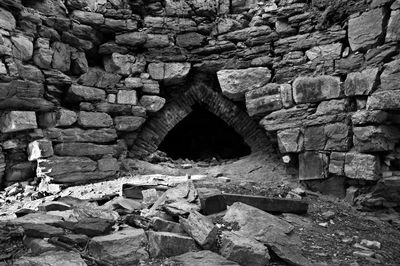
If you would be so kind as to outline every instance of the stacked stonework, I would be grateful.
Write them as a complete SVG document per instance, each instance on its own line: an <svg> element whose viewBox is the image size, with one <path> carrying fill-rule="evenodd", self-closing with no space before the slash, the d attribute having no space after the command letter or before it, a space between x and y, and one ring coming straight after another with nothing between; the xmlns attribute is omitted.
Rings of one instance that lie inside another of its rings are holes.
<svg viewBox="0 0 400 266"><path fill-rule="evenodd" d="M211 76L217 76L222 93L228 100L246 103L248 114L272 136L276 136L280 151L299 161L300 180L314 180L326 187L341 187L341 195L347 183L354 185L379 183L381 187L398 187L397 170L400 166L398 148L398 111L400 106L398 82L400 63L398 55L400 35L399 28L400 2L392 0L380 1L314 1L236 1L214 0L196 1L82 0L43 0L39 1L2 1L0 13L0 85L1 135L0 176L6 184L27 180L35 176L52 178L55 182L73 184L109 178L117 175L120 169L119 163L129 154L135 154L135 139L143 139L140 132L149 132L147 124L170 100L170 90L184 91L190 87L189 77L192 73L203 72ZM158 146L150 142L149 147Z"/></svg>

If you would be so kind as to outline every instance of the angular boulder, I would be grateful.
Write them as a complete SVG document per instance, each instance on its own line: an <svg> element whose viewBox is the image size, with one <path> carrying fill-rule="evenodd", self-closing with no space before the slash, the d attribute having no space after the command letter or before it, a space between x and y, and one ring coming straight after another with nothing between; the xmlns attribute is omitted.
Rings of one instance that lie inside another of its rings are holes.
<svg viewBox="0 0 400 266"><path fill-rule="evenodd" d="M400 137L399 135L400 133L399 128L392 126L380 125L382 126L376 126L354 127L353 130L354 135L353 140L355 149L359 152L365 153L370 152L380 152L389 151L393 150L397 141Z"/></svg>
<svg viewBox="0 0 400 266"><path fill-rule="evenodd" d="M254 90L260 88L268 83L271 77L271 73L269 69L265 67L257 67L253 68L234 70L221 70L217 72L218 78L223 94L227 97L233 100L240 100L244 99L245 93L248 91Z"/></svg>
<svg viewBox="0 0 400 266"><path fill-rule="evenodd" d="M138 101L137 98L137 94L135 90L119 90L117 94L117 103L119 104L123 104L136 105Z"/></svg>
<svg viewBox="0 0 400 266"><path fill-rule="evenodd" d="M391 61L391 62L384 65L384 70L381 75L380 77L381 81L381 89L384 90L393 90L400 89L400 85L399 85L398 81L400 77L400 59L396 59L398 60Z"/></svg>
<svg viewBox="0 0 400 266"><path fill-rule="evenodd" d="M19 35L11 37L11 41L13 45L12 52L14 57L21 60L22 61L27 61L31 59L33 55L33 44L31 40L30 40L26 37L22 35Z"/></svg>

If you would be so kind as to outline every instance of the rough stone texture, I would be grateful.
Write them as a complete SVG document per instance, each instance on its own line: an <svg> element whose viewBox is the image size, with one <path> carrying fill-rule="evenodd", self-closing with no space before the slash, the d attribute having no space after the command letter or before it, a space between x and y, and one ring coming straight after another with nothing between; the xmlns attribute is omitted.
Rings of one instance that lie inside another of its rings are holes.
<svg viewBox="0 0 400 266"><path fill-rule="evenodd" d="M91 156L108 155L112 155L116 153L116 149L114 146L108 145L101 145L89 143L74 143L70 142L72 143L62 143L54 145L54 151L55 155L64 156Z"/></svg>
<svg viewBox="0 0 400 266"><path fill-rule="evenodd" d="M105 91L97 88L90 87L78 85L72 85L69 89L67 95L67 100L72 102L91 101L97 101L104 100L105 98Z"/></svg>
<svg viewBox="0 0 400 266"><path fill-rule="evenodd" d="M238 266L239 264L235 262L231 261L228 260L221 256L216 253L211 252L213 251L203 250L205 251L191 252L190 252L171 258L171 260L179 265L186 266L190 266L194 265L199 266L219 265L232 266Z"/></svg>
<svg viewBox="0 0 400 266"><path fill-rule="evenodd" d="M132 116L118 116L114 118L115 127L117 131L122 131L127 132L134 131L140 128L142 124L146 121L146 119L142 117Z"/></svg>
<svg viewBox="0 0 400 266"><path fill-rule="evenodd" d="M300 77L295 80L293 84L293 96L294 100L297 104L304 103L310 103L335 98L337 98L341 95L340 80L338 77L324 76L314 77Z"/></svg>
<svg viewBox="0 0 400 266"><path fill-rule="evenodd" d="M260 67L256 68L251 68L240 70L222 70L217 72L218 79L222 90L222 93L229 98L233 100L242 100L244 97L246 92L249 91L260 88L268 83L271 77L271 73L269 69L264 67Z"/></svg>
<svg viewBox="0 0 400 266"><path fill-rule="evenodd" d="M124 76L131 75L140 74L138 73L144 72L145 64L145 62L142 57L130 55L125 55L117 53L113 53L113 54L107 57L104 57L104 67L107 72L119 74Z"/></svg>
<svg viewBox="0 0 400 266"><path fill-rule="evenodd" d="M212 248L215 243L217 236L217 229L211 221L206 217L195 211L194 211L189 214L188 219L180 218L180 223L185 231L204 249L208 249Z"/></svg>
<svg viewBox="0 0 400 266"><path fill-rule="evenodd" d="M353 129L354 135L353 139L355 148L358 151L363 153L388 151L393 150L395 145L399 138L400 131L395 127L381 125L383 126L376 126L354 127Z"/></svg>
<svg viewBox="0 0 400 266"><path fill-rule="evenodd" d="M125 104L136 105L138 101L137 98L137 94L135 90L119 90L117 94L117 103L120 104Z"/></svg>
<svg viewBox="0 0 400 266"><path fill-rule="evenodd" d="M378 8L363 13L358 17L349 19L348 38L351 47L353 51L362 50L366 50L373 47L378 45L382 41L384 30L384 26L385 10L382 8Z"/></svg>
<svg viewBox="0 0 400 266"><path fill-rule="evenodd" d="M0 28L10 31L14 30L16 26L16 21L12 14L8 11L2 8L0 8Z"/></svg>
<svg viewBox="0 0 400 266"><path fill-rule="evenodd" d="M381 80L381 89L384 90L393 90L400 89L400 86L397 81L400 77L400 59L398 59L384 65L384 70L380 76Z"/></svg>
<svg viewBox="0 0 400 266"><path fill-rule="evenodd" d="M345 83L345 95L347 96L364 95L368 95L372 93L375 88L377 81L379 69L378 68L374 68L372 69L368 69L364 70L361 72L349 73L347 76Z"/></svg>
<svg viewBox="0 0 400 266"><path fill-rule="evenodd" d="M29 39L22 35L16 35L18 36L14 36L10 39L13 45L12 52L14 57L21 60L22 61L27 61L31 59L33 55L33 43Z"/></svg>
<svg viewBox="0 0 400 266"><path fill-rule="evenodd" d="M389 91L377 91L370 96L367 101L367 109L370 110L400 110L400 97L399 90L391 90Z"/></svg>
<svg viewBox="0 0 400 266"><path fill-rule="evenodd" d="M317 152L304 152L299 155L299 180L303 180L324 179L328 177L329 158L326 154Z"/></svg>
<svg viewBox="0 0 400 266"><path fill-rule="evenodd" d="M250 116L263 115L269 112L281 109L283 106L281 94L280 89L280 85L271 83L260 88L245 92L246 107L248 112Z"/></svg>
<svg viewBox="0 0 400 266"><path fill-rule="evenodd" d="M268 265L270 257L268 252L268 248L261 243L253 239L244 237L233 232L226 231L222 232L220 254L229 260L234 261L242 265L257 265L261 266L264 265Z"/></svg>
<svg viewBox="0 0 400 266"><path fill-rule="evenodd" d="M367 110L359 110L352 115L352 121L353 125L358 125L377 124L381 124L387 120L389 115L386 112L378 110L371 110L373 111Z"/></svg>
<svg viewBox="0 0 400 266"><path fill-rule="evenodd" d="M344 171L345 159L346 153L336 152L332 152L329 159L329 173L330 173L342 176L344 175Z"/></svg>
<svg viewBox="0 0 400 266"><path fill-rule="evenodd" d="M97 166L96 162L88 158L84 157L52 157L47 159L39 159L37 165L37 171L36 173L38 177L42 177L49 176L53 178L69 173L80 172L91 172L95 170Z"/></svg>
<svg viewBox="0 0 400 266"><path fill-rule="evenodd" d="M98 129L90 129L86 130L79 128L71 128L63 129L55 128L51 128L44 131L44 135L53 141L58 142L85 142L102 143L106 143L114 141L117 139L117 134L115 129L108 128Z"/></svg>
<svg viewBox="0 0 400 266"><path fill-rule="evenodd" d="M85 266L87 265L81 257L79 253L70 252L64 251L50 251L43 253L39 256L32 257L28 256L24 256L15 261L14 265L20 266L41 265L60 265L81 266Z"/></svg>
<svg viewBox="0 0 400 266"><path fill-rule="evenodd" d="M399 41L400 39L400 11L399 9L397 10L392 10L388 24L386 32L386 42L397 41Z"/></svg>
<svg viewBox="0 0 400 266"><path fill-rule="evenodd" d="M185 81L185 79L189 72L191 68L191 63L150 63L148 66L148 71L152 79L159 81L161 81L166 85L174 85L179 84Z"/></svg>
<svg viewBox="0 0 400 266"><path fill-rule="evenodd" d="M106 113L94 112L90 112L81 111L78 115L78 119L77 121L79 125L85 128L100 128L109 127L113 125L113 121L111 117L111 116Z"/></svg>
<svg viewBox="0 0 400 266"><path fill-rule="evenodd" d="M132 263L137 263L143 259L148 259L149 256L146 250L146 246L148 242L146 235L143 229L126 228L122 230L105 236L98 236L93 238L89 243L89 253L100 260L119 265L132 265Z"/></svg>
<svg viewBox="0 0 400 266"><path fill-rule="evenodd" d="M348 178L355 179L371 180L373 181L379 179L380 166L380 162L378 157L373 155L352 152L346 154L345 159L344 173Z"/></svg>
<svg viewBox="0 0 400 266"><path fill-rule="evenodd" d="M151 231L147 232L149 244L149 253L152 258L159 257L167 257L176 256L188 252L193 251L197 251L198 249L193 239L190 237L174 233L166 232L158 232Z"/></svg>
<svg viewBox="0 0 400 266"><path fill-rule="evenodd" d="M279 148L282 153L300 152L304 150L304 138L302 130L299 128L291 128L293 129L288 129L280 131L277 133L278 141Z"/></svg>
<svg viewBox="0 0 400 266"><path fill-rule="evenodd" d="M11 112L4 113L1 115L0 122L0 128L2 133L7 133L20 131L37 128L37 124L35 112L21 111L9 111Z"/></svg>
<svg viewBox="0 0 400 266"><path fill-rule="evenodd" d="M141 105L146 108L146 111L153 113L157 112L161 109L162 109L166 102L167 101L163 98L158 96L155 96L145 95L141 97L140 102Z"/></svg>
<svg viewBox="0 0 400 266"><path fill-rule="evenodd" d="M46 158L52 156L53 154L52 142L46 139L40 139L29 143L28 148L28 161L32 161L36 160L40 158Z"/></svg>

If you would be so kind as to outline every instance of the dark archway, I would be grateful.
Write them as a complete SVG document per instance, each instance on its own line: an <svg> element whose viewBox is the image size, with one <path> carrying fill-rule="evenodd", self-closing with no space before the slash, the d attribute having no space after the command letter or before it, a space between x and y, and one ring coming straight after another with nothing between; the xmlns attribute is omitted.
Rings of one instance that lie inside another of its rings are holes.
<svg viewBox="0 0 400 266"><path fill-rule="evenodd" d="M132 157L143 157L156 151L169 132L181 121L193 111L192 107L197 104L202 106L206 110L222 120L236 132L241 136L244 141L250 148L252 153L261 150L273 150L272 146L265 133L256 122L251 119L248 114L237 106L232 102L224 97L219 93L214 91L206 85L202 83L196 83L196 85L191 86L188 90L172 99L151 119L146 122L138 136L129 154Z"/></svg>
<svg viewBox="0 0 400 266"><path fill-rule="evenodd" d="M164 152L173 159L179 159L179 158L195 160L205 160L214 158L219 159L229 159L241 157L251 153L250 147L246 144L241 136L231 127L224 122L224 121L207 110L199 104L195 104L192 108L192 112L178 123L167 135L159 146L159 150Z"/></svg>

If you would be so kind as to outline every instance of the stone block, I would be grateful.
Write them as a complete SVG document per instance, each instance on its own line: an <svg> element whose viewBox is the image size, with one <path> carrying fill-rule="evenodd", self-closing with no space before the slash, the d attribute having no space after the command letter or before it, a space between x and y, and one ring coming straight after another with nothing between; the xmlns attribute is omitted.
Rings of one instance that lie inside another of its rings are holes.
<svg viewBox="0 0 400 266"><path fill-rule="evenodd" d="M396 10L392 10L388 24L386 32L386 42L399 41L400 41L400 9Z"/></svg>
<svg viewBox="0 0 400 266"><path fill-rule="evenodd" d="M73 84L69 89L67 93L66 100L72 102L80 102L85 101L89 102L105 100L105 98L106 94L104 90L96 88Z"/></svg>
<svg viewBox="0 0 400 266"><path fill-rule="evenodd" d="M127 33L116 35L115 42L118 44L132 46L137 46L142 45L146 42L147 38L147 33L143 32L129 32L131 33Z"/></svg>
<svg viewBox="0 0 400 266"><path fill-rule="evenodd" d="M47 139L39 139L41 140L36 140L28 144L28 160L30 161L34 161L40 158L45 158L50 157L54 154L52 146L52 142Z"/></svg>
<svg viewBox="0 0 400 266"><path fill-rule="evenodd" d="M43 131L45 136L53 141L58 142L85 142L102 143L106 143L114 141L117 139L117 134L115 129L110 128L94 129L90 129L86 130L79 128L70 128L64 129L54 128L50 128Z"/></svg>
<svg viewBox="0 0 400 266"><path fill-rule="evenodd" d="M71 62L71 49L69 45L61 42L54 42L51 46L52 50L54 51L51 65L53 69L55 69L59 70L63 72L67 72L70 70Z"/></svg>
<svg viewBox="0 0 400 266"><path fill-rule="evenodd" d="M91 25L95 26L99 26L103 24L104 23L104 19L103 15L98 13L85 11L78 10L74 10L72 14L72 17L78 21L83 24Z"/></svg>
<svg viewBox="0 0 400 266"><path fill-rule="evenodd" d="M374 181L380 179L380 162L379 157L374 155L351 152L346 154L345 159L345 166L344 168L345 176L352 179L356 179L369 180Z"/></svg>
<svg viewBox="0 0 400 266"><path fill-rule="evenodd" d="M123 104L136 105L138 101L137 98L137 94L135 90L119 90L117 94L117 103L119 104Z"/></svg>
<svg viewBox="0 0 400 266"><path fill-rule="evenodd" d="M218 254L208 250L202 250L204 251L192 252L188 252L179 256L172 257L171 260L178 265L184 266L203 265L213 265L236 266L240 266L236 262L230 261Z"/></svg>
<svg viewBox="0 0 400 266"><path fill-rule="evenodd" d="M296 153L300 152L304 150L304 138L303 131L299 128L290 128L292 129L287 129L279 131L278 131L277 135L278 139L278 145L281 153Z"/></svg>
<svg viewBox="0 0 400 266"><path fill-rule="evenodd" d="M105 219L99 218L83 218L78 221L78 222L73 224L71 230L72 231L77 234L81 234L89 236L89 237L93 237L108 234L112 229L114 222Z"/></svg>
<svg viewBox="0 0 400 266"><path fill-rule="evenodd" d="M196 211L191 211L187 219L181 217L179 221L183 228L187 233L189 235L204 249L211 249L215 245L217 237L218 229L214 225L209 218L202 215Z"/></svg>
<svg viewBox="0 0 400 266"><path fill-rule="evenodd" d="M116 154L116 147L113 145L101 145L89 143L74 143L70 142L72 143L64 143L56 144L54 147L54 151L55 155L62 156L95 156L112 155Z"/></svg>
<svg viewBox="0 0 400 266"><path fill-rule="evenodd" d="M79 125L85 128L100 128L109 127L113 125L113 120L110 115L106 113L96 112L90 112L80 111L78 115L78 120L77 120Z"/></svg>
<svg viewBox="0 0 400 266"><path fill-rule="evenodd" d="M148 66L148 73L150 74L151 78L158 81L162 81L166 85L175 85L180 84L184 82L191 68L191 63L150 63Z"/></svg>
<svg viewBox="0 0 400 266"><path fill-rule="evenodd" d="M28 237L23 240L25 246L30 249L32 255L39 255L43 253L49 251L53 251L61 249L54 245L49 243L48 241L38 238L32 238Z"/></svg>
<svg viewBox="0 0 400 266"><path fill-rule="evenodd" d="M2 8L0 8L0 28L4 29L8 31L12 31L15 29L16 25L16 21L13 15L8 11Z"/></svg>
<svg viewBox="0 0 400 266"><path fill-rule="evenodd" d="M316 126L308 127L304 129L304 146L305 150L324 150L327 141L327 137L325 134L325 126L323 125L321 126Z"/></svg>
<svg viewBox="0 0 400 266"><path fill-rule="evenodd" d="M19 266L36 265L61 265L78 266L82 266L87 265L85 261L81 258L80 254L75 252L59 251L49 251L43 253L39 256L22 256L17 260L13 262L13 265Z"/></svg>
<svg viewBox="0 0 400 266"><path fill-rule="evenodd" d="M167 232L175 233L180 234L185 234L185 232L182 227L181 224L174 222L162 219L158 217L155 217L151 219L151 225L152 229L156 231Z"/></svg>
<svg viewBox="0 0 400 266"><path fill-rule="evenodd" d="M233 100L240 100L244 99L245 93L248 91L254 90L266 85L270 81L271 73L269 69L265 67L258 67L254 68L234 70L221 70L217 72L218 78L223 94L227 97Z"/></svg>
<svg viewBox="0 0 400 266"><path fill-rule="evenodd" d="M349 98L345 98L343 99L337 99L326 101L321 102L318 106L315 114L318 115L330 115L339 113L343 113L348 112L351 106L350 100Z"/></svg>
<svg viewBox="0 0 400 266"><path fill-rule="evenodd" d="M329 173L331 173L337 175L344 175L344 173L345 157L346 153L338 152L332 152L330 156L329 165Z"/></svg>
<svg viewBox="0 0 400 266"><path fill-rule="evenodd" d="M354 135L353 140L355 149L359 152L365 153L370 152L378 152L389 151L393 150L396 143L400 137L400 132L398 128L393 126L388 126L382 125L380 126L376 126L354 127L353 130Z"/></svg>
<svg viewBox="0 0 400 266"><path fill-rule="evenodd" d="M378 75L379 69L377 68L370 69L366 69L361 72L348 73L345 83L345 95L347 96L364 95L368 95L372 93L376 87L378 79Z"/></svg>
<svg viewBox="0 0 400 266"><path fill-rule="evenodd" d="M400 85L399 85L398 81L400 78L400 59L398 59L384 65L384 70L381 75L380 77L381 81L381 89L384 90L393 90L400 89Z"/></svg>
<svg viewBox="0 0 400 266"><path fill-rule="evenodd" d="M384 91L378 90L368 97L367 104L366 108L369 110L388 110L392 111L400 110L400 90L386 90Z"/></svg>
<svg viewBox="0 0 400 266"><path fill-rule="evenodd" d="M73 125L77 120L77 114L73 111L63 108L62 108L57 111L57 118L56 126L63 127L65 127Z"/></svg>
<svg viewBox="0 0 400 266"><path fill-rule="evenodd" d="M123 76L134 75L144 72L146 63L143 57L126 54L113 53L113 54L109 56L105 56L103 59L104 67L107 72L112 73L123 75Z"/></svg>
<svg viewBox="0 0 400 266"><path fill-rule="evenodd" d="M113 73L109 73L97 67L89 67L88 72L80 76L79 80L78 78L78 83L85 86L92 86L105 89L111 88L110 89L114 88L117 83L121 80L121 76L117 74Z"/></svg>
<svg viewBox="0 0 400 266"><path fill-rule="evenodd" d="M359 16L354 18L349 19L348 34L348 39L352 50L356 51L360 50L365 51L380 44L383 40L384 28L383 29L384 22L386 15L385 8L378 8L363 13Z"/></svg>
<svg viewBox="0 0 400 266"><path fill-rule="evenodd" d="M50 158L44 159L39 159L37 162L37 168L36 173L38 177L44 177L49 176L54 178L58 176L64 175L68 173L83 172L91 172L96 170L97 164L96 162L88 158L84 157L57 157L55 156Z"/></svg>
<svg viewBox="0 0 400 266"><path fill-rule="evenodd" d="M143 84L143 88L142 89L143 93L150 94L159 94L160 92L160 87L158 81L153 80L149 79L142 79Z"/></svg>
<svg viewBox="0 0 400 266"><path fill-rule="evenodd" d="M6 112L1 115L0 120L0 131L3 133L7 133L33 129L37 128L37 123L36 116L35 112L27 111L9 111L11 112Z"/></svg>
<svg viewBox="0 0 400 266"><path fill-rule="evenodd" d="M141 105L146 108L146 111L153 113L157 112L162 109L166 102L167 101L163 98L158 96L145 95L141 97L140 102Z"/></svg>
<svg viewBox="0 0 400 266"><path fill-rule="evenodd" d="M268 248L261 243L255 240L250 238L244 237L233 232L227 231L222 232L220 254L227 259L238 263L241 265L255 265L261 266L268 265L270 258Z"/></svg>
<svg viewBox="0 0 400 266"><path fill-rule="evenodd" d="M189 49L198 47L202 45L206 39L206 37L196 32L187 32L189 33L180 34L176 36L176 42L178 46Z"/></svg>
<svg viewBox="0 0 400 266"><path fill-rule="evenodd" d="M24 230L24 234L29 237L40 238L48 238L62 235L65 233L63 229L53 226L45 224L37 224L31 223L33 224L24 224L23 226Z"/></svg>
<svg viewBox="0 0 400 266"><path fill-rule="evenodd" d="M143 87L143 83L141 78L135 77L129 77L124 80L125 86L126 88L131 89L139 89Z"/></svg>
<svg viewBox="0 0 400 266"><path fill-rule="evenodd" d="M285 108L289 108L293 106L294 104L293 97L292 86L289 84L281 84L280 87L280 91L281 95L282 103Z"/></svg>
<svg viewBox="0 0 400 266"><path fill-rule="evenodd" d="M308 189L312 191L317 191L323 194L327 195L331 195L340 198L344 198L346 193L346 178L342 176L333 176L326 179L314 180L309 180L302 182L305 186Z"/></svg>
<svg viewBox="0 0 400 266"><path fill-rule="evenodd" d="M297 104L302 103L308 103L317 102L329 99L337 98L341 96L342 92L340 86L340 78L331 76L319 76L317 77L300 77L295 80L293 84L293 96L294 100Z"/></svg>
<svg viewBox="0 0 400 266"><path fill-rule="evenodd" d="M323 153L315 152L304 152L299 155L299 179L303 181L305 180L324 179L328 178L329 159L327 154Z"/></svg>
<svg viewBox="0 0 400 266"><path fill-rule="evenodd" d="M13 57L22 61L27 61L31 59L33 55L33 42L23 35L17 35L11 37L11 41L13 45L12 49Z"/></svg>
<svg viewBox="0 0 400 266"><path fill-rule="evenodd" d="M152 258L163 257L167 257L176 256L187 252L194 251L198 251L195 241L190 237L174 233L166 232L159 232L149 231L147 232L149 244L149 253Z"/></svg>
<svg viewBox="0 0 400 266"><path fill-rule="evenodd" d="M105 236L98 236L93 238L89 243L89 254L103 261L107 261L110 263L120 265L127 265L138 264L140 260L145 260L149 258L149 256L146 250L146 246L148 243L146 235L143 229L126 228L124 229Z"/></svg>
<svg viewBox="0 0 400 266"><path fill-rule="evenodd" d="M385 122L388 118L388 113L380 110L359 110L352 115L352 121L353 125L360 126L360 125L377 124L381 124Z"/></svg>
<svg viewBox="0 0 400 266"><path fill-rule="evenodd" d="M324 133L326 137L326 143L324 149L324 150L343 151L348 151L350 148L352 143L351 140L351 136L350 129L349 125L348 125L344 123L335 123L333 124L329 124L325 125L324 129Z"/></svg>
<svg viewBox="0 0 400 266"><path fill-rule="evenodd" d="M99 160L98 161L98 167L97 167L99 171L105 171L103 172L112 171L119 171L119 166L118 162L116 158L109 157L107 158L103 158Z"/></svg>
<svg viewBox="0 0 400 266"><path fill-rule="evenodd" d="M269 112L281 109L283 107L281 95L279 88L280 88L280 85L271 83L260 88L248 91L245 94L246 105L247 111L250 116L260 116L264 115Z"/></svg>
<svg viewBox="0 0 400 266"><path fill-rule="evenodd" d="M117 131L129 132L134 131L140 128L141 126L146 120L145 118L136 116L118 116L114 118L115 127Z"/></svg>
<svg viewBox="0 0 400 266"><path fill-rule="evenodd" d="M149 48L159 48L168 47L170 44L169 36L166 34L152 34L148 33L147 36L146 42L144 45L144 47Z"/></svg>
<svg viewBox="0 0 400 266"><path fill-rule="evenodd" d="M201 210L203 214L208 215L221 212L227 209L227 205L224 197L219 189L213 188L197 188L198 193L201 207Z"/></svg>

